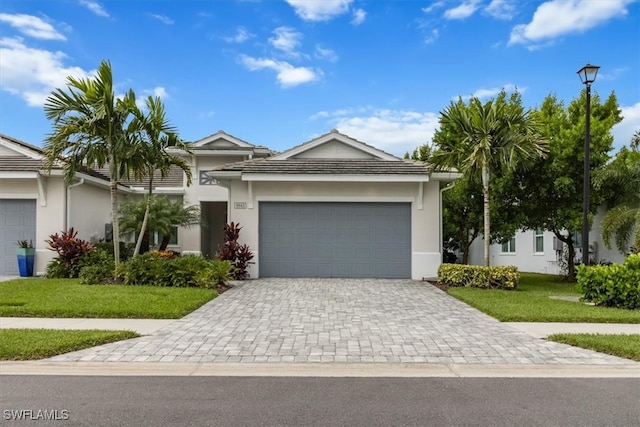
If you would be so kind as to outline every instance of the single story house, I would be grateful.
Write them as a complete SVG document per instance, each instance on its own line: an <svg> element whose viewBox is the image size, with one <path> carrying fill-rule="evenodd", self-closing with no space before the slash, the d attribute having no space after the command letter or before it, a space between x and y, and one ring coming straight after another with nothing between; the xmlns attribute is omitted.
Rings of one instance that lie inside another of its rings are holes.
<svg viewBox="0 0 640 427"><path fill-rule="evenodd" d="M562 275L563 256L566 258L567 245L557 239L553 232L545 230L528 230L517 232L511 240L503 244L494 244L490 246L490 265L512 265L517 267L518 271ZM605 213L605 209L601 207L594 219L589 235L589 259L595 262L607 262L620 263L624 262L625 255L619 252L614 244L611 248L607 248L602 239L601 223ZM469 264L484 265L484 243L481 235L471 244L469 256ZM576 255L575 260L577 264L582 261L581 236L577 234L575 240Z"/></svg>
<svg viewBox="0 0 640 427"><path fill-rule="evenodd" d="M436 173L423 163L404 160L334 130L275 156L267 147L256 146L221 131L192 143L193 153L177 152L189 161L194 181L188 188L183 173L178 169L164 180L155 180L154 192L165 194L188 205L199 205L204 220L202 225L179 229L170 248L185 253L198 253L212 258L223 240L222 226L229 221L242 225L241 242L249 245L255 256L249 272L252 277L391 277L420 279L435 276L442 259L441 244L441 192L446 185L460 176L456 173ZM65 183L60 167L47 172L43 169L43 153L40 148L0 134L0 275L18 274L14 249L16 240L33 240L36 250L36 272L43 275L47 263L55 254L47 249L45 241L49 235L74 227L81 238L94 241L104 238L111 219L107 170L89 170L77 174L72 183ZM146 187L144 182L122 181L119 188L121 198L143 196Z"/></svg>

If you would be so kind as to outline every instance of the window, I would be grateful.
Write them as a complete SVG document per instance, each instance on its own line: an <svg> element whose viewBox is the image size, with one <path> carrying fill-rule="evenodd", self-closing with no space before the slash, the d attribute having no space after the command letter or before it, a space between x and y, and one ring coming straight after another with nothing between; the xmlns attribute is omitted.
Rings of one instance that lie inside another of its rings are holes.
<svg viewBox="0 0 640 427"><path fill-rule="evenodd" d="M534 231L534 235L535 253L544 253L544 230L539 228Z"/></svg>
<svg viewBox="0 0 640 427"><path fill-rule="evenodd" d="M502 244L502 253L515 253L516 249L515 236L508 241Z"/></svg>
<svg viewBox="0 0 640 427"><path fill-rule="evenodd" d="M213 171L200 171L199 174L199 185L217 185L218 181L209 174Z"/></svg>
<svg viewBox="0 0 640 427"><path fill-rule="evenodd" d="M172 231L168 245L177 245L178 243L178 228L179 227L176 226L172 227ZM150 241L151 245L155 246L159 246L162 240L162 236L156 231L157 232L153 232L150 238L151 242Z"/></svg>

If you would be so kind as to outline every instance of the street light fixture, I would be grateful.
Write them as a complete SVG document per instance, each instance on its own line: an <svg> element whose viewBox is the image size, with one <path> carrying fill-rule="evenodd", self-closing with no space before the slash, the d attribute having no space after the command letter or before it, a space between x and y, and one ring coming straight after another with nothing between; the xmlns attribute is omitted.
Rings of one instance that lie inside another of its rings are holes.
<svg viewBox="0 0 640 427"><path fill-rule="evenodd" d="M582 238L582 265L589 265L589 221L588 217L589 213L590 183L590 109L591 85L595 80L600 67L588 63L577 72L583 84L586 84L586 118L584 148L584 170L583 193L583 215Z"/></svg>

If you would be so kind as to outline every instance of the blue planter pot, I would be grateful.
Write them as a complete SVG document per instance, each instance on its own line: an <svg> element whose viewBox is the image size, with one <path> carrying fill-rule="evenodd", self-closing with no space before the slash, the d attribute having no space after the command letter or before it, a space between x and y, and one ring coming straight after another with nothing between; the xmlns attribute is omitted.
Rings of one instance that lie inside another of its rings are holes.
<svg viewBox="0 0 640 427"><path fill-rule="evenodd" d="M18 248L16 249L18 265L19 273L20 277L33 277L35 254L35 248Z"/></svg>

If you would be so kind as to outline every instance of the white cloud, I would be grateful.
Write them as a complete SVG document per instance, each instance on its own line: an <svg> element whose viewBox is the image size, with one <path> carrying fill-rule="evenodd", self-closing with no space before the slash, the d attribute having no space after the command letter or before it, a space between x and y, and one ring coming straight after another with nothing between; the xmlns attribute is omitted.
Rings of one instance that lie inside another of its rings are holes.
<svg viewBox="0 0 640 427"><path fill-rule="evenodd" d="M57 31L52 25L35 16L23 14L12 14L0 13L0 22L4 22L15 28L22 33L33 38L49 40L66 40L65 36Z"/></svg>
<svg viewBox="0 0 640 427"><path fill-rule="evenodd" d="M633 105L621 107L623 120L612 128L612 133L614 137L614 145L615 149L618 149L624 145L628 146L635 131L640 130L640 102Z"/></svg>
<svg viewBox="0 0 640 427"><path fill-rule="evenodd" d="M318 80L322 77L322 72L318 70L314 70L306 67L295 67L287 62L264 58L254 58L244 55L239 57L240 62L247 68L252 71L267 69L274 70L277 74L277 79L281 87L293 87L302 84L312 82Z"/></svg>
<svg viewBox="0 0 640 427"><path fill-rule="evenodd" d="M590 0L551 0L540 5L534 14L531 23L516 25L512 30L509 41L509 45L521 43L525 44L536 43L567 34L584 32L601 24L613 18L624 16L628 13L626 6L635 0L604 0L600 1Z"/></svg>
<svg viewBox="0 0 640 427"><path fill-rule="evenodd" d="M331 49L327 48L327 49L323 48L319 45L317 45L315 51L315 56L318 58L327 60L331 62L336 62L339 58L337 54Z"/></svg>
<svg viewBox="0 0 640 427"><path fill-rule="evenodd" d="M458 6L445 11L444 16L447 19L465 19L469 17L475 13L479 6L479 0L466 0Z"/></svg>
<svg viewBox="0 0 640 427"><path fill-rule="evenodd" d="M446 3L445 1L439 0L441 1L436 1L432 2L430 6L422 8L422 11L427 14L432 12L437 9L444 7Z"/></svg>
<svg viewBox="0 0 640 427"><path fill-rule="evenodd" d="M55 88L66 88L67 77L85 78L93 75L94 71L86 71L78 67L67 67L62 63L66 58L65 54L59 51L53 52L29 47L24 44L22 39L16 38L1 38L0 45L0 88L3 90L23 98L29 106L42 107L46 98Z"/></svg>
<svg viewBox="0 0 640 427"><path fill-rule="evenodd" d="M237 43L239 44L244 42L253 37L255 36L248 31L248 30L243 27L238 27L235 35L222 38L226 41L230 43Z"/></svg>
<svg viewBox="0 0 640 427"><path fill-rule="evenodd" d="M353 12L353 18L351 22L354 25L359 25L363 23L365 21L366 17L366 13L367 12L362 9L355 9Z"/></svg>
<svg viewBox="0 0 640 427"><path fill-rule="evenodd" d="M152 89L146 89L141 91L142 94L136 97L136 103L139 108L146 109L146 101L149 96L156 97L161 99L165 99L169 98L169 94L164 87L159 86Z"/></svg>
<svg viewBox="0 0 640 427"><path fill-rule="evenodd" d="M302 34L289 27L284 26L276 28L273 32L275 36L268 39L269 43L275 48L291 56L299 56L297 50L301 43Z"/></svg>
<svg viewBox="0 0 640 427"><path fill-rule="evenodd" d="M426 45L427 44L431 44L435 42L438 38L439 37L439 33L438 29L433 29L429 35L425 37L424 41Z"/></svg>
<svg viewBox="0 0 640 427"><path fill-rule="evenodd" d="M99 16L105 17L109 17L110 16L106 10L98 3L94 1L90 0L79 0L79 4L85 7L95 14Z"/></svg>
<svg viewBox="0 0 640 427"><path fill-rule="evenodd" d="M484 99L494 97L499 94L503 90L508 93L516 91L516 90L522 93L527 89L525 88L517 88L514 84L508 83L500 87L486 88L477 89L472 95L462 96L460 95L461 98L467 100L473 97L480 99ZM457 96L452 99L457 100L459 96Z"/></svg>
<svg viewBox="0 0 640 427"><path fill-rule="evenodd" d="M350 136L401 157L407 152L411 152L417 147L430 141L439 125L439 117L437 113L382 109L378 110L367 108L356 111L350 110L343 110L332 112L323 111L315 114L312 118L317 119L328 118L329 125Z"/></svg>
<svg viewBox="0 0 640 427"><path fill-rule="evenodd" d="M174 24L174 20L169 17L165 15L157 14L148 14L153 18L158 20L161 22L166 25L172 25Z"/></svg>
<svg viewBox="0 0 640 427"><path fill-rule="evenodd" d="M515 14L515 6L511 0L492 0L491 2L484 10L487 14L494 18L504 20L509 20L513 18Z"/></svg>
<svg viewBox="0 0 640 427"><path fill-rule="evenodd" d="M297 15L304 20L309 21L326 21L348 12L352 0L285 0L289 5L293 7Z"/></svg>

